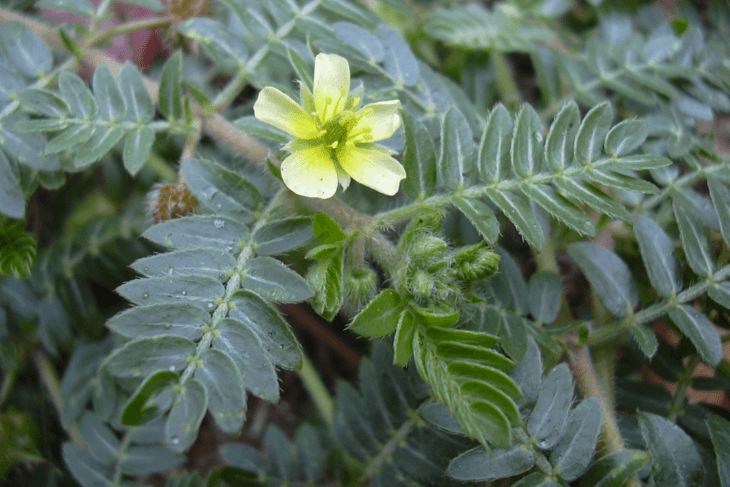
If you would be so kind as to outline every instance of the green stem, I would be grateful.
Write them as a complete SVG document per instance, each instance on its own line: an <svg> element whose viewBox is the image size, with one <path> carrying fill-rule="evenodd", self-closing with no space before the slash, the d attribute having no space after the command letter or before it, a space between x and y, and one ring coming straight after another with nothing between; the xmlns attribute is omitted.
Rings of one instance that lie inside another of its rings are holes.
<svg viewBox="0 0 730 487"><path fill-rule="evenodd" d="M686 389L692 384L692 376L701 359L699 355L694 355L689 361L683 372L678 379L678 386L673 398L672 403L669 407L669 414L668 419L673 422L676 422L677 418L683 413L683 408L685 400Z"/></svg>
<svg viewBox="0 0 730 487"><path fill-rule="evenodd" d="M503 54L495 50L490 52L490 57L496 72L496 86L499 97L504 104L513 111L517 110L522 102L522 97L516 82L511 68L507 60Z"/></svg>
<svg viewBox="0 0 730 487"><path fill-rule="evenodd" d="M583 347L577 350L568 351L568 360L578 387L584 398L595 397L599 399L603 412L603 420L601 426L601 439L597 447L601 457L624 449L624 443L617 425L614 411L600 387L596 372L587 348ZM634 476L627 485L634 487L640 486L638 479Z"/></svg>
<svg viewBox="0 0 730 487"><path fill-rule="evenodd" d="M595 366L596 364L596 377L611 410L615 409L615 385L614 381L615 367L615 340L610 340L595 346L592 350ZM594 289L591 293L592 315L597 329L605 327L610 320L610 315L600 302L600 301Z"/></svg>
<svg viewBox="0 0 730 487"><path fill-rule="evenodd" d="M298 372L300 378L313 401L319 413L330 428L333 428L333 415L334 405L333 400L327 389L318 374L314 366L306 355L303 354L302 367Z"/></svg>
<svg viewBox="0 0 730 487"><path fill-rule="evenodd" d="M168 182L175 182L178 177L177 173L166 160L153 151L151 151L145 164L145 166L154 172L158 176L160 180Z"/></svg>
<svg viewBox="0 0 730 487"><path fill-rule="evenodd" d="M45 352L41 349L36 349L31 352L31 357L41 380L45 387L60 417L64 400L60 385L60 381L57 373L53 365ZM84 447L85 443L81 437L75 424L66 430L70 438L78 445Z"/></svg>
<svg viewBox="0 0 730 487"><path fill-rule="evenodd" d="M122 465L123 456L130 445L132 441L133 435L135 428L132 428L126 432L121 442L119 449L117 453L117 460L115 466L113 478L113 486L119 486L122 479L121 463Z"/></svg>
<svg viewBox="0 0 730 487"><path fill-rule="evenodd" d="M165 16L145 19L116 25L110 28L100 32L94 35L85 43L84 48L88 48L98 46L115 37L149 29L154 29L169 26L173 19L173 16Z"/></svg>

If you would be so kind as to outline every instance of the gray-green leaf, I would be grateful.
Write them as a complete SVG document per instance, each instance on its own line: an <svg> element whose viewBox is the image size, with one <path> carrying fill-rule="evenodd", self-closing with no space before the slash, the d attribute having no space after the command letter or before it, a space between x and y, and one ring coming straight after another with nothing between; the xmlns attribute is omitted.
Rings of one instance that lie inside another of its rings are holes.
<svg viewBox="0 0 730 487"><path fill-rule="evenodd" d="M626 264L614 253L597 245L585 242L572 243L568 248L568 252L576 261L605 308L618 318L623 318L636 307L639 301L638 292L630 271Z"/></svg>
<svg viewBox="0 0 730 487"><path fill-rule="evenodd" d="M308 299L314 295L304 279L298 274L287 267L279 261L270 257L257 257L246 262L241 280L241 287L253 291L263 297L275 301L285 303L297 303Z"/></svg>
<svg viewBox="0 0 730 487"><path fill-rule="evenodd" d="M187 358L195 352L195 344L191 341L182 337L162 336L163 337L143 338L127 343L109 355L102 366L112 375L123 378L138 377L145 377L152 373L162 369L173 371L181 371L187 364Z"/></svg>
<svg viewBox="0 0 730 487"><path fill-rule="evenodd" d="M564 431L573 395L573 388L570 372L566 364L560 364L551 370L551 371L542 383L536 403L527 423L527 430L530 435L535 435L537 440L537 446L542 449L550 449L557 443Z"/></svg>
<svg viewBox="0 0 730 487"><path fill-rule="evenodd" d="M229 354L218 349L208 349L201 355L202 365L195 370L194 377L199 380L205 385L208 392L208 407L216 423L225 433L232 434L238 433L242 427L246 411L246 394L242 375L234 361Z"/></svg>
<svg viewBox="0 0 730 487"><path fill-rule="evenodd" d="M208 248L222 250L233 253L240 253L240 244L247 241L249 237L249 231L247 227L233 220L224 217L202 216L192 216L162 222L147 229L142 236L161 245L173 248L181 249Z"/></svg>
<svg viewBox="0 0 730 487"><path fill-rule="evenodd" d="M714 325L705 315L691 306L685 305L677 305L670 308L668 312L670 318L690 340L705 361L712 366L717 366L722 359L723 355L722 348L722 343Z"/></svg>
<svg viewBox="0 0 730 487"><path fill-rule="evenodd" d="M581 165L587 165L598 159L604 144L604 140L609 130L613 115L612 109L609 102L605 102L591 109L586 115L578 130L576 137L574 150L575 158Z"/></svg>
<svg viewBox="0 0 730 487"><path fill-rule="evenodd" d="M593 453L597 442L602 421L603 413L599 400L595 396L584 400L571 411L565 431L563 435L550 453L550 462L556 467L560 469L560 477L569 482L575 480L585 471L593 457Z"/></svg>
<svg viewBox="0 0 730 487"><path fill-rule="evenodd" d="M511 157L512 167L516 174L523 178L527 178L538 173L541 167L543 153L542 142L543 138L540 117L531 105L527 104L522 106L515 123L514 135L511 144Z"/></svg>
<svg viewBox="0 0 730 487"><path fill-rule="evenodd" d="M205 415L208 400L206 387L197 379L189 379L183 386L174 401L165 426L165 442L170 450L177 453L181 453L193 444L197 436L199 427Z"/></svg>
<svg viewBox="0 0 730 487"><path fill-rule="evenodd" d="M405 132L404 139L404 148L403 165L408 176L403 183L404 192L413 200L422 200L431 194L436 184L437 177L436 172L436 160L433 140L424 125L409 112L404 110L402 114Z"/></svg>
<svg viewBox="0 0 730 487"><path fill-rule="evenodd" d="M439 161L439 171L444 185L449 189L455 191L469 186L473 179L475 162L474 153L474 146L471 129L466 118L455 106L451 106L444 116L441 133L441 147Z"/></svg>
<svg viewBox="0 0 730 487"><path fill-rule="evenodd" d="M562 106L552 123L545 142L545 152L544 157L549 167L554 171L558 172L570 166L573 162L574 148L574 144L580 121L580 113L577 104L572 100Z"/></svg>

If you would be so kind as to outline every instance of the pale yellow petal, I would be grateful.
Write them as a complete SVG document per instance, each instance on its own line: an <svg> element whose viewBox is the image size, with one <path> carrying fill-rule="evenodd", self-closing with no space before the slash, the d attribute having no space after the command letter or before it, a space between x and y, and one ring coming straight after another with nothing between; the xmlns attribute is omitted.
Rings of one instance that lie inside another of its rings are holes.
<svg viewBox="0 0 730 487"><path fill-rule="evenodd" d="M341 56L321 53L315 57L314 83L313 92L315 106L321 123L325 124L344 109L348 96L350 84L350 73L348 61Z"/></svg>
<svg viewBox="0 0 730 487"><path fill-rule="evenodd" d="M338 181L336 169L328 149L321 145L318 145L292 153L282 162L281 169L282 178L287 187L297 194L302 196L326 199L332 197L336 192Z"/></svg>
<svg viewBox="0 0 730 487"><path fill-rule="evenodd" d="M357 148L353 142L349 142L336 152L338 161L344 170L354 179L360 183L382 193L392 196L398 192L400 181L406 177L404 168L384 151L373 149Z"/></svg>
<svg viewBox="0 0 730 487"><path fill-rule="evenodd" d="M273 87L265 87L259 94L258 98L254 105L254 112L256 119L269 124L293 136L303 139L312 139L318 137L320 130L314 118L286 94Z"/></svg>
<svg viewBox="0 0 730 487"><path fill-rule="evenodd" d="M401 118L399 114L401 103L397 100L381 102L367 105L356 112L357 123L352 129L349 139L357 143L366 143L383 140L389 138L397 131L401 124Z"/></svg>

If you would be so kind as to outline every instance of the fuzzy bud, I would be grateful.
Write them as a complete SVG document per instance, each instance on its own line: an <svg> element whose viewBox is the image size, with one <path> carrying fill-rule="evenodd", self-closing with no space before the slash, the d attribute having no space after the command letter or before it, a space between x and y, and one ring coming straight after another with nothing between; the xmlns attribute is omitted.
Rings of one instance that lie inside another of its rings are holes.
<svg viewBox="0 0 730 487"><path fill-rule="evenodd" d="M436 279L428 272L422 269L418 269L408 278L408 290L413 294L416 299L425 300L429 299L436 288Z"/></svg>
<svg viewBox="0 0 730 487"><path fill-rule="evenodd" d="M354 305L359 306L370 301L376 294L378 282L378 275L369 267L357 272L349 268L346 269L344 277L344 286L347 297Z"/></svg>
<svg viewBox="0 0 730 487"><path fill-rule="evenodd" d="M187 215L193 212L197 200L184 182L183 184L165 184L160 186L149 194L148 204L155 222L160 222Z"/></svg>
<svg viewBox="0 0 730 487"><path fill-rule="evenodd" d="M490 276L496 272L501 258L491 248L487 248L483 242L475 245L459 248L453 255L455 263L454 268L457 274L457 277L463 280L472 280L481 279Z"/></svg>
<svg viewBox="0 0 730 487"><path fill-rule="evenodd" d="M429 265L435 260L444 255L448 250L448 245L443 239L432 235L424 235L419 238L414 240L411 245L409 253L409 257L417 264Z"/></svg>

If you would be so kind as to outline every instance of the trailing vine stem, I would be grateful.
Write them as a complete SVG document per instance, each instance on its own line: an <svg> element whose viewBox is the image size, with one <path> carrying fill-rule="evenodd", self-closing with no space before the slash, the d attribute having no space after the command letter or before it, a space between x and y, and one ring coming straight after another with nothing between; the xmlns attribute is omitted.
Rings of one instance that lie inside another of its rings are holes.
<svg viewBox="0 0 730 487"><path fill-rule="evenodd" d="M184 384L190 377L197 367L204 352L209 349L216 332L216 328L221 321L226 318L229 310L229 303L234 293L240 289L241 274L243 271L246 263L253 257L255 250L254 236L257 230L267 222L274 208L276 208L286 193L285 189L281 188L276 195L269 203L259 219L252 228L248 242L243 248L240 253L236 263L236 271L227 282L224 296L220 301L213 313L210 324L196 347L195 355L189 360L180 380L180 384Z"/></svg>

